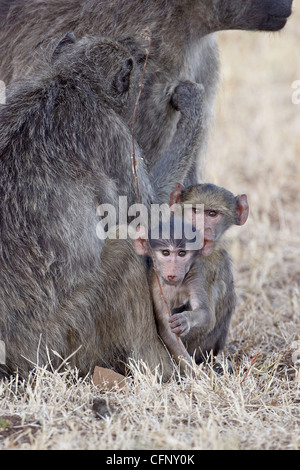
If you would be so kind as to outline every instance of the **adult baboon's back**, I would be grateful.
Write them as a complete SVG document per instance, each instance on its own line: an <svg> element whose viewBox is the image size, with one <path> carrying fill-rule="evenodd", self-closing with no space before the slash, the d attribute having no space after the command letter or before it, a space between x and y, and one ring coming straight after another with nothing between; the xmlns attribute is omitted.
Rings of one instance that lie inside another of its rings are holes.
<svg viewBox="0 0 300 470"><path fill-rule="evenodd" d="M275 31L282 28L291 13L292 0L161 0L150 2L146 0L83 0L70 0L66 3L59 0L0 0L0 79L8 82L14 78L32 73L35 67L33 57L39 50L53 38L59 38L69 31L73 31L78 38L86 34L99 34L129 41L139 36L144 28L149 28L152 38L152 51L138 117L136 123L136 137L151 167L161 156L174 134L178 117L168 103L168 90L178 80L190 80L204 85L206 92L206 106L204 110L203 148L204 148L211 115L218 76L218 50L213 32L221 30L234 29ZM192 168L188 180L195 183L202 176Z"/></svg>
<svg viewBox="0 0 300 470"><path fill-rule="evenodd" d="M98 222L95 202L118 206L118 195L128 194L130 205L136 200L130 157L131 151L131 135L120 115L136 100L135 85L139 84L140 72L126 48L111 39L99 38L84 38L77 42L70 34L58 44L53 55L44 66L44 70L36 78L11 85L6 104L0 106L0 339L6 345L6 365L11 372L19 368L21 373L26 373L37 360L37 351L42 365L48 362L46 346L55 351L65 358L82 344L81 355L76 363L82 372L86 372L96 358L104 365L115 366L115 356L124 363L131 351L130 342L121 344L122 354L113 354L113 347L117 342L110 341L111 356L100 346L108 336L104 333L114 321L107 317L105 283L108 276L101 271L100 255L103 242L98 239L96 230ZM148 199L149 181L141 163L138 169L143 200ZM85 354L86 346L93 344L93 334L100 338L100 345L91 355ZM96 318L102 314L103 326L96 335ZM115 184L114 169L117 165L122 175ZM121 297L120 311L124 313L127 296ZM94 296L92 301L89 289L98 283L100 290L93 288ZM73 308L78 302L82 308ZM142 317L144 310L137 310ZM61 314L67 308L69 313Z"/></svg>

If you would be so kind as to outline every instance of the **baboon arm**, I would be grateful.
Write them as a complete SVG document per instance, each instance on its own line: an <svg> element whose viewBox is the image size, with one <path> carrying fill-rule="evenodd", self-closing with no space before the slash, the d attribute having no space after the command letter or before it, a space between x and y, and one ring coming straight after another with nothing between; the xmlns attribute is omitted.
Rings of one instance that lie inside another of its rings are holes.
<svg viewBox="0 0 300 470"><path fill-rule="evenodd" d="M198 297L190 297L190 303L192 310L183 312L176 314L172 315L171 319L169 320L171 327L172 332L180 336L184 336L188 334L190 330L194 328L201 329L204 335L205 334L212 330L215 324L215 315L208 302L207 297L203 290L203 294L200 298Z"/></svg>
<svg viewBox="0 0 300 470"><path fill-rule="evenodd" d="M163 302L158 301L154 302L154 306L155 314L157 325L158 333L174 360L178 363L180 362L180 358L185 358L191 365L191 358L189 354L185 348L180 338L178 337L171 331L169 321L169 315L166 308L162 304Z"/></svg>
<svg viewBox="0 0 300 470"><path fill-rule="evenodd" d="M171 99L172 106L182 113L177 125L177 129L170 145L161 159L155 165L150 176L152 180L156 197L155 203L160 203L169 202L169 198L172 190L177 183L182 183L191 167L201 145L203 124L203 105L204 89L202 85L190 82L181 82L175 89Z"/></svg>

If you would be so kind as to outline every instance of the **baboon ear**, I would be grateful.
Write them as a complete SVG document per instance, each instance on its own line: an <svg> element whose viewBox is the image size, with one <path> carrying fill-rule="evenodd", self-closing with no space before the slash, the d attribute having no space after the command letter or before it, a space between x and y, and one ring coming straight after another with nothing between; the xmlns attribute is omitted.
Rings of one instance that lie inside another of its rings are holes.
<svg viewBox="0 0 300 470"><path fill-rule="evenodd" d="M179 183L178 182L175 188L172 192L170 196L170 207L171 207L175 204L180 204L182 195L182 191L184 190L184 186Z"/></svg>
<svg viewBox="0 0 300 470"><path fill-rule="evenodd" d="M76 43L76 38L74 34L72 33L67 33L59 42L56 46L53 53L52 58L53 61L57 59L60 54L64 49L67 45L73 44Z"/></svg>
<svg viewBox="0 0 300 470"><path fill-rule="evenodd" d="M212 253L214 241L213 234L211 228L205 228L204 235L204 239L203 246L201 250L201 255L205 256L209 256Z"/></svg>
<svg viewBox="0 0 300 470"><path fill-rule="evenodd" d="M141 226L140 226L138 227L137 227L135 236L134 241L134 246L136 251L138 255L147 255L149 251L148 246L147 235L145 227Z"/></svg>
<svg viewBox="0 0 300 470"><path fill-rule="evenodd" d="M121 68L117 74L116 74L114 82L114 85L118 93L122 94L128 91L130 82L130 77L133 67L133 59L131 58L127 58L123 63Z"/></svg>
<svg viewBox="0 0 300 470"><path fill-rule="evenodd" d="M236 211L235 224L238 225L244 225L246 222L248 218L249 212L249 206L246 194L244 194L236 196Z"/></svg>

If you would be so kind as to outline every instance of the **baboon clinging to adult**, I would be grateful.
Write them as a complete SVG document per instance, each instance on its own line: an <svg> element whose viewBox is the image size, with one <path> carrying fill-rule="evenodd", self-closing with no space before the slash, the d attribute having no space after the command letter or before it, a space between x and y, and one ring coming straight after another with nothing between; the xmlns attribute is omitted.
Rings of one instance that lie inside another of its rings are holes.
<svg viewBox="0 0 300 470"><path fill-rule="evenodd" d="M201 266L200 257L210 254L213 246L212 229L206 229L203 238L199 236L198 244L195 236L196 232L191 225L192 220L188 221L182 219L181 215L176 217L174 213L170 213L170 217L160 220L156 227L152 227L148 231L142 226L137 230L134 243L135 250L140 255L147 258L148 270L148 282L151 293L158 332L175 361L180 364L180 357L192 363L190 356L179 337L184 333L184 329L173 332L169 322L176 317L175 310L185 311L185 324L186 334L194 325L201 326L206 330L212 316L210 306L205 273Z"/></svg>
<svg viewBox="0 0 300 470"><path fill-rule="evenodd" d="M12 85L8 91L7 102L0 109L0 338L6 345L7 368L14 371L18 366L24 373L33 366L38 348L40 361L44 364L48 359L45 346L56 351L63 357L74 351L73 347L83 345L76 364L84 373L99 358L98 365L118 365L131 355L138 333L131 330L131 340L123 338L124 327L119 337L106 334L109 329L115 336L117 329L112 327L116 321L123 325L120 315L135 315L124 308L128 301L128 291L119 283L121 301L113 307L117 297L111 293L116 287L115 278L110 278L113 267L102 268L100 256L102 243L97 237L96 228L98 223L95 204L109 203L117 209L119 195L127 196L129 205L137 202L131 159L132 145L131 133L124 121L124 115L133 111L140 79L139 67L126 48L112 39L87 37L78 41L70 33L57 44L52 58L44 62L44 69L37 77ZM149 175L141 160L138 166L139 184L142 200L146 205L156 198L167 198L177 179L183 179L195 150L198 145L202 119L201 105L203 96L203 86L182 81L175 87L170 100L183 117L178 121L177 132L165 155ZM143 308L134 326L145 326L145 334L151 319L143 317ZM96 334L101 339L98 350L85 345ZM152 360L156 353L146 354L153 347L145 348L145 354L136 346L141 358ZM100 293L95 287L96 300L89 295L90 285L101 283ZM167 172L170 158L178 163ZM111 318L111 311L119 312L117 318ZM132 310L139 308L137 302L131 305ZM142 157L137 144L136 157ZM119 179L115 179L116 169L120 172ZM133 283L136 275L133 271Z"/></svg>
<svg viewBox="0 0 300 470"><path fill-rule="evenodd" d="M160 159L175 133L178 116L170 106L166 91L173 88L177 80L187 80L203 84L206 91L206 98L204 110L204 124L202 135L202 151L205 147L218 78L218 49L214 32L232 29L270 31L277 31L284 27L291 12L292 0L159 0L151 2L147 0L133 0L129 1L117 0L69 0L65 2L58 0L0 0L0 79L8 83L13 79L34 73L36 65L33 57L54 38L59 38L69 31L73 31L79 38L87 34L99 34L127 41L129 44L139 38L143 28L149 28L152 39L151 57L148 66L145 85L136 123L136 135L150 168ZM201 165L196 164L196 156L195 163L188 175L186 183L197 183L201 177ZM116 169L116 177L120 177L120 172ZM198 157L202 161L201 150Z"/></svg>

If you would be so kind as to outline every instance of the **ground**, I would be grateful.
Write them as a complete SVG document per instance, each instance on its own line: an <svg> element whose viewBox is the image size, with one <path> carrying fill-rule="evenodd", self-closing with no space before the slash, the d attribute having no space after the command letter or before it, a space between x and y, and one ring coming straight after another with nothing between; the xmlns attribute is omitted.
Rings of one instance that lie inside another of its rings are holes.
<svg viewBox="0 0 300 470"><path fill-rule="evenodd" d="M300 202L299 198L300 176L300 105L292 102L293 82L300 79L300 10L279 34L228 32L219 35L222 66L221 86L216 106L216 119L211 134L207 157L205 180L224 186L235 193L247 193L251 210L246 226L232 229L229 236L229 250L233 257L238 304L231 326L226 353L230 353L235 367L234 373L217 376L209 371L200 372L197 378L189 378L162 384L151 373L141 374L138 364L134 369L134 382L126 390L101 393L87 379L78 379L76 371L60 373L41 370L26 382L0 382L0 449L169 449L178 450L213 449L300 449L300 345ZM100 398L106 403L99 408L107 415L102 420L95 416L92 404Z"/></svg>

